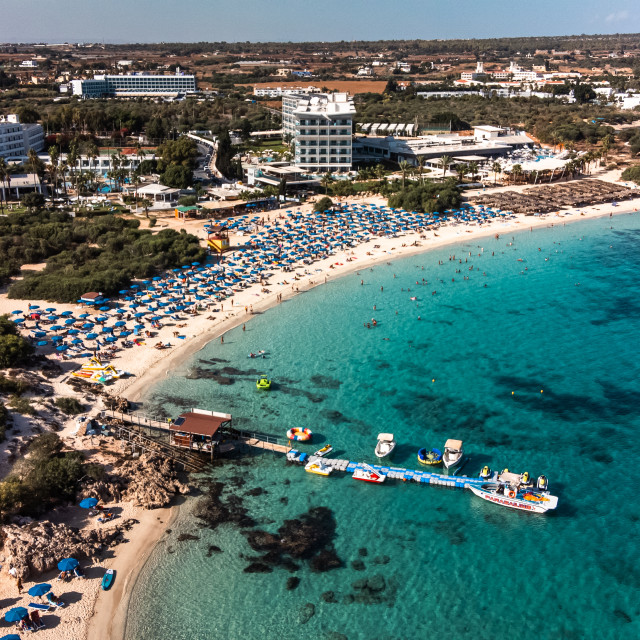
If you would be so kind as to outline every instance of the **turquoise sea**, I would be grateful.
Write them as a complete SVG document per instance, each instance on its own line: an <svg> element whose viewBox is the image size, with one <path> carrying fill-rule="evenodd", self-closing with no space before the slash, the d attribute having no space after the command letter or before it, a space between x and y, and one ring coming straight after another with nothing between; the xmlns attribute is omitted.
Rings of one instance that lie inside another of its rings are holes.
<svg viewBox="0 0 640 640"><path fill-rule="evenodd" d="M640 215L621 215L458 244L366 269L310 291L260 315L208 346L146 394L146 410L175 415L179 407L190 406L230 412L236 426L282 436L290 425L310 426L317 437L308 452L329 441L338 457L375 462L373 452L378 432L393 431L398 442L393 464L415 469L419 447L441 447L448 437L463 439L469 459L463 473L476 475L482 466L548 476L552 493L559 496L559 509L541 517L486 504L466 491L391 482L378 486L353 481L349 475L312 476L273 453L260 453L216 465L209 478L223 483L222 504L236 519L213 528L194 517L210 490L188 500L172 529L154 549L134 588L128 616L126 639L224 639L419 640L430 637L552 640L593 638L622 640L640 637L639 463L640 321ZM247 543L250 529L271 532L316 507L326 507L319 525L343 566L326 572L313 571L310 561L296 560L299 570L276 565L270 573L244 572L258 555ZM276 382L271 392L257 392L254 379L265 372ZM247 353L263 349L269 356L263 360L247 359ZM375 317L378 327L364 327Z"/></svg>

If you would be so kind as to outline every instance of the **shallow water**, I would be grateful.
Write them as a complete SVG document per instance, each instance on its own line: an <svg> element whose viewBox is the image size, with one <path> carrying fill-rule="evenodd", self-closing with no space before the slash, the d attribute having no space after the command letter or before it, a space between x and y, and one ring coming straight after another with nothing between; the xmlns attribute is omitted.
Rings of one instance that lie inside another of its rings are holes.
<svg viewBox="0 0 640 640"><path fill-rule="evenodd" d="M228 523L211 530L199 527L190 513L197 499L191 500L173 529L154 550L135 587L128 617L127 638L239 638L288 640L310 634L320 638L416 639L443 632L451 637L532 638L638 638L639 632L638 469L638 330L640 326L640 217L624 215L461 244L367 269L301 295L261 315L204 348L189 363L153 388L145 399L148 411L176 415L178 407L193 406L232 413L235 426L283 436L289 425L310 426L316 435L309 452L330 441L337 457L372 461L377 433L391 430L399 441L392 463L415 469L418 447L441 447L449 436L462 439L470 459L463 472L475 475L483 465L547 475L560 506L545 517L523 514L482 502L469 492L397 483L373 487L340 474L327 478L313 477L274 454L260 454L216 467L210 476L227 483L226 496L236 494L260 528L272 531L315 506L330 507L336 522L335 550L345 566L325 573L313 572L302 562L297 590L284 589L290 572L278 567L266 575L243 572L254 555L239 527ZM352 583L381 574L386 588L367 599ZM275 382L271 392L257 392L254 379L266 372ZM303 625L300 608L313 603L316 613ZM247 359L247 352L267 351L265 360ZM200 538L179 542L176 537L185 531ZM325 602L321 595L333 590L336 602ZM245 495L257 486L267 490L261 495ZM377 328L362 326L376 317ZM223 552L206 554L212 544Z"/></svg>

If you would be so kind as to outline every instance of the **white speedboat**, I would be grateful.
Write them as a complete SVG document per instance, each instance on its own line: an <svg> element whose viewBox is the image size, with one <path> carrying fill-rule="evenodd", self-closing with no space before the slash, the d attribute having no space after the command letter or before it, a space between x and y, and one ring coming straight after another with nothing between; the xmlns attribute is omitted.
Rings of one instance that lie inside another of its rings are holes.
<svg viewBox="0 0 640 640"><path fill-rule="evenodd" d="M385 475L377 471L373 468L368 465L364 465L362 468L358 468L354 470L353 475L353 479L359 480L372 483L383 483L386 477Z"/></svg>
<svg viewBox="0 0 640 640"><path fill-rule="evenodd" d="M483 484L479 487L470 485L469 487L476 496L498 505L534 513L544 513L557 507L558 498L549 494L547 478L543 476L544 482L538 482L538 487L534 489L528 477L530 475L512 473L505 469L494 481ZM544 485L545 489L540 489L540 484Z"/></svg>
<svg viewBox="0 0 640 640"><path fill-rule="evenodd" d="M390 456L394 449L396 445L393 434L387 433L378 433L378 439L377 444L375 450L375 455L381 459Z"/></svg>
<svg viewBox="0 0 640 640"><path fill-rule="evenodd" d="M461 440L448 439L445 444L443 459L444 467L448 469L457 465L462 460L463 452L463 444Z"/></svg>
<svg viewBox="0 0 640 640"><path fill-rule="evenodd" d="M511 485L502 483L488 483L477 487L469 484L469 489L477 496L487 501L498 505L534 513L544 513L557 507L558 498L546 492L528 488L515 488Z"/></svg>

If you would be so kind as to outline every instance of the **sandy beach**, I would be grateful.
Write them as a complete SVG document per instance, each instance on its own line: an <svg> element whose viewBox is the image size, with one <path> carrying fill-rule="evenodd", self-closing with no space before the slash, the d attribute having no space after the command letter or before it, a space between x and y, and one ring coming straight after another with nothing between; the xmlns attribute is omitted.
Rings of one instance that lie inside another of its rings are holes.
<svg viewBox="0 0 640 640"><path fill-rule="evenodd" d="M485 224L468 226L456 225L394 238L377 238L308 266L292 272L273 271L266 294L258 283L240 291L222 303L220 310L215 313L204 311L186 320L179 339L174 324L168 323L140 345L119 351L112 363L132 375L115 381L108 389L111 394L125 397L131 401L138 401L150 386L208 343L233 328L250 321L253 313L262 312L278 303L331 280L385 262L461 242L482 242L482 238L562 225L578 220L636 212L640 206L640 197L617 205L599 205L539 216L518 215L511 219L496 219ZM128 600L137 575L170 522L176 517L179 507L146 511L123 502L123 515L140 521L127 535L128 543L118 548L116 556L87 569L88 580L76 580L68 584L53 583L55 595L68 595L68 607L43 616L48 628L40 632L42 640L60 640L64 638L119 639L123 637ZM26 583L24 595L18 598L14 581L7 574L8 567L3 567L0 577L0 597L5 607L23 605L33 599L25 594L31 583ZM84 359L59 362L66 372L51 383L55 396L73 396L83 400L86 395L74 391L67 383L71 371L77 368ZM27 308L29 302L8 299L6 293L0 294L0 314ZM104 567L116 569L118 578L110 592L101 592L99 586ZM9 435L24 439L33 434L34 426L26 418ZM73 434L75 420L68 420L60 434L70 446L80 448ZM31 301L42 309L54 305L58 311L81 313L79 305L50 304L46 301ZM10 449L6 441L0 451L0 474L7 474ZM177 225L204 237L201 221ZM386 204L383 198L348 199L362 203ZM152 346L159 341L172 344L171 348L159 350ZM614 180L619 173L598 175L600 179ZM231 236L232 247L243 243L243 238ZM97 402L89 413L94 416L101 408ZM56 576L42 576L39 581L49 581ZM281 212L270 212L271 221ZM300 210L309 211L312 205L304 205ZM466 195L472 203L474 191ZM172 219L167 224L176 225Z"/></svg>

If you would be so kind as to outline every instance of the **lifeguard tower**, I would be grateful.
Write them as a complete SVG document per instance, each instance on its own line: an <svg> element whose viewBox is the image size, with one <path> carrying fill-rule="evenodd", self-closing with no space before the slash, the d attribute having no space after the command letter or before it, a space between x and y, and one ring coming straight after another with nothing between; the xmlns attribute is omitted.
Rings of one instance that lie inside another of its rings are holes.
<svg viewBox="0 0 640 640"><path fill-rule="evenodd" d="M228 250L230 246L227 226L223 225L204 225L208 235L207 239L207 243L210 249L221 255L224 251Z"/></svg>

